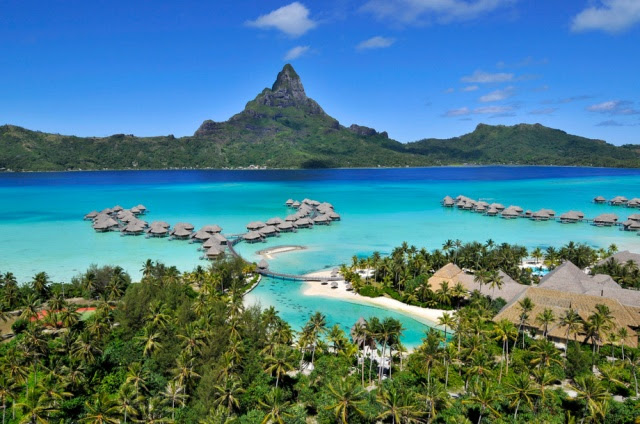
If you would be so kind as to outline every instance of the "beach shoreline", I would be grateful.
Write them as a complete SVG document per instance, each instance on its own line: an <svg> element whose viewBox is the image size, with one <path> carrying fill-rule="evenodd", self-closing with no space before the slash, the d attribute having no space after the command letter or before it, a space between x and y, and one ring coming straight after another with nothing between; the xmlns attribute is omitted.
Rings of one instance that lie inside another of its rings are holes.
<svg viewBox="0 0 640 424"><path fill-rule="evenodd" d="M321 285L321 279L330 277L334 269L329 269L306 274L307 277L316 277L319 281L308 281L304 282L305 286L302 293L306 296L317 296L333 298L352 303L375 307L400 313L422 323L434 328L441 329L437 322L444 312L452 312L450 311L418 307L419 306L408 305L394 299L385 297L379 297L373 298L360 295L352 291L346 291L346 282L342 281L338 282L338 288L331 288L331 284Z"/></svg>
<svg viewBox="0 0 640 424"><path fill-rule="evenodd" d="M294 251L305 250L308 248L307 247L298 245L284 245L282 246L276 246L257 251L256 254L266 259L273 259L274 254L275 255Z"/></svg>

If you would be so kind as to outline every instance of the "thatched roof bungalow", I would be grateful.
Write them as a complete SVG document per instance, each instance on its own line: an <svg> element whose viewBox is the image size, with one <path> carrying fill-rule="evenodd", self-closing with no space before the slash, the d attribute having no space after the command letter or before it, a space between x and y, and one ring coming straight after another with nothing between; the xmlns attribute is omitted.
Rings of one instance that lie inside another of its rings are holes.
<svg viewBox="0 0 640 424"><path fill-rule="evenodd" d="M311 219L307 218L302 218L297 220L293 223L299 228L309 228L313 226L313 222Z"/></svg>
<svg viewBox="0 0 640 424"><path fill-rule="evenodd" d="M329 225L331 221L331 219L326 215L319 215L313 219L313 223L315 224L322 225Z"/></svg>
<svg viewBox="0 0 640 424"><path fill-rule="evenodd" d="M205 256L210 259L214 259L220 257L223 253L223 249L222 249L218 246L213 246L209 248L205 251Z"/></svg>
<svg viewBox="0 0 640 424"><path fill-rule="evenodd" d="M207 226L203 226L200 231L203 231L212 234L220 233L222 232L222 228L220 226L216 225L205 225Z"/></svg>
<svg viewBox="0 0 640 424"><path fill-rule="evenodd" d="M598 215L593 221L594 225L599 226L611 226L615 225L618 221L618 216L614 214L609 213L605 213L605 214Z"/></svg>
<svg viewBox="0 0 640 424"><path fill-rule="evenodd" d="M456 204L455 203L454 199L447 195L442 199L441 204L446 207L452 207Z"/></svg>
<svg viewBox="0 0 640 424"><path fill-rule="evenodd" d="M84 218L86 220L90 220L94 218L98 215L98 212L94 210L85 215Z"/></svg>
<svg viewBox="0 0 640 424"><path fill-rule="evenodd" d="M269 225L276 226L281 224L285 222L282 218L276 217L272 218L270 218L270 219L266 221L266 223L269 227Z"/></svg>
<svg viewBox="0 0 640 424"><path fill-rule="evenodd" d="M186 239L190 237L192 233L192 231L184 227L178 226L174 226L174 228L171 232L170 234L175 238L180 239Z"/></svg>
<svg viewBox="0 0 640 424"><path fill-rule="evenodd" d="M295 228L294 224L292 222L286 221L281 224L277 225L278 230L281 232L290 232L294 230Z"/></svg>
<svg viewBox="0 0 640 424"><path fill-rule="evenodd" d="M108 219L103 219L99 220L93 224L93 228L98 232L104 232L109 231L118 227L120 225L119 224L115 219L111 218L106 218Z"/></svg>
<svg viewBox="0 0 640 424"><path fill-rule="evenodd" d="M584 219L584 215L582 212L578 211L569 211L560 215L560 222L563 223L575 223L583 220Z"/></svg>
<svg viewBox="0 0 640 424"><path fill-rule="evenodd" d="M271 225L268 225L258 230L258 232L264 236L269 237L276 236L279 232L279 231L276 227Z"/></svg>
<svg viewBox="0 0 640 424"><path fill-rule="evenodd" d="M202 230L198 230L198 231L192 234L191 234L190 238L194 241L198 242L202 242L211 238L212 234Z"/></svg>
<svg viewBox="0 0 640 424"><path fill-rule="evenodd" d="M258 232L254 231L250 231L242 236L244 241L251 243L255 242L259 242L263 240L263 236Z"/></svg>
<svg viewBox="0 0 640 424"><path fill-rule="evenodd" d="M623 250L625 251L620 251L607 258L603 259L596 264L599 265L604 265L607 261L614 260L620 264L625 264L630 261L636 264L636 266L640 266L640 254L631 252L627 250Z"/></svg>
<svg viewBox="0 0 640 424"><path fill-rule="evenodd" d="M285 203L286 206L291 206L294 202L294 200L292 199L288 199Z"/></svg>
<svg viewBox="0 0 640 424"><path fill-rule="evenodd" d="M593 201L598 204L602 204L606 203L606 198L602 196L598 196L594 198Z"/></svg>
<svg viewBox="0 0 640 424"><path fill-rule="evenodd" d="M331 220L335 221L339 221L341 220L341 216L337 213L333 211L332 211L327 214L327 215Z"/></svg>
<svg viewBox="0 0 640 424"><path fill-rule="evenodd" d="M542 328L535 321L535 317L547 309L551 309L557 320L571 309L575 311L585 320L596 311L596 305L601 304L608 307L618 328L623 327L627 328L629 335L625 341L625 346L638 347L638 339L636 330L640 325L640 308L621 304L618 300L609 298L556 290L540 287L528 287L524 292L510 302L492 319L497 322L503 319L507 319L517 325L520 321L521 309L517 302L527 297L535 304L533 309L530 313L526 325L529 329L542 333ZM549 326L549 337L553 340L559 342L565 342L566 336L566 327L561 326L557 321ZM580 341L585 340L585 334L581 333L575 336Z"/></svg>
<svg viewBox="0 0 640 424"><path fill-rule="evenodd" d="M193 224L184 222L181 222L174 225L174 227L175 229L180 228L182 228L189 231L193 231L195 227L194 226Z"/></svg>
<svg viewBox="0 0 640 424"><path fill-rule="evenodd" d="M249 223L248 223L246 227L248 230L253 231L257 230L266 226L266 224L260 221L254 221Z"/></svg>
<svg viewBox="0 0 640 424"><path fill-rule="evenodd" d="M263 259L262 260L261 259L257 265L258 268L262 270L265 270L269 268L269 265L267 261Z"/></svg>

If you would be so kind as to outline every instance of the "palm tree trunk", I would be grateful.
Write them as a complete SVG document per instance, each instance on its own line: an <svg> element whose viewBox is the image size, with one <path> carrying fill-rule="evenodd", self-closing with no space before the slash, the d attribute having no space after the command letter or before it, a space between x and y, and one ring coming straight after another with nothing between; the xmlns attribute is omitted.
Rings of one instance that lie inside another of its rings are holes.
<svg viewBox="0 0 640 424"><path fill-rule="evenodd" d="M446 390L448 386L449 370L449 362L447 361L446 365L445 382L445 390Z"/></svg>
<svg viewBox="0 0 640 424"><path fill-rule="evenodd" d="M371 385L372 381L372 362L373 364L372 357L372 351L370 348L369 357L370 361L369 368L369 385Z"/></svg>
<svg viewBox="0 0 640 424"><path fill-rule="evenodd" d="M636 398L637 397L639 396L638 387L638 383L636 371L635 366L633 368L633 373L635 385Z"/></svg>
<svg viewBox="0 0 640 424"><path fill-rule="evenodd" d="M362 386L365 387L364 378L364 370L365 360L366 350L366 346L364 346L364 348L362 352L361 361L362 361L361 366L361 374Z"/></svg>
<svg viewBox="0 0 640 424"><path fill-rule="evenodd" d="M379 368L378 384L379 383L381 383L382 375L383 374L384 362L386 351L386 339L383 344L382 354L380 363Z"/></svg>
<svg viewBox="0 0 640 424"><path fill-rule="evenodd" d="M3 406L2 404L3 411L2 420L2 424L5 424L6 408L6 400L7 399L3 398Z"/></svg>
<svg viewBox="0 0 640 424"><path fill-rule="evenodd" d="M517 403L514 415L514 422L517 422L517 416L519 408L520 400L520 398Z"/></svg>
<svg viewBox="0 0 640 424"><path fill-rule="evenodd" d="M483 405L480 410L479 418L478 419L477 424L480 424L481 423L484 407Z"/></svg>

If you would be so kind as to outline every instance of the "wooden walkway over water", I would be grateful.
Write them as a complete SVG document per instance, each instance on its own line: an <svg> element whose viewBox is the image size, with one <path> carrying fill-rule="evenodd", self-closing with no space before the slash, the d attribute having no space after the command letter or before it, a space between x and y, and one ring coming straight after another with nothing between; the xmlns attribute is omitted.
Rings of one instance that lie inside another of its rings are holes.
<svg viewBox="0 0 640 424"><path fill-rule="evenodd" d="M260 269L256 271L265 277L276 278L284 280L305 281L320 281L325 282L338 281L342 281L345 279L341 277L321 277L317 276L301 275L289 274L273 272L267 269Z"/></svg>

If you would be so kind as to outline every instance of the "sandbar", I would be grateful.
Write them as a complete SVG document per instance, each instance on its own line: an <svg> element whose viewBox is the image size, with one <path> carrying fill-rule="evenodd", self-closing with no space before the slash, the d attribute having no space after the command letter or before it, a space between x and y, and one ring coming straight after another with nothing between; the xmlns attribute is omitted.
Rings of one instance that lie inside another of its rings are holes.
<svg viewBox="0 0 640 424"><path fill-rule="evenodd" d="M283 246L276 246L264 249L256 252L258 255L262 256L267 259L271 259L275 255L295 251L308 249L304 246L294 245L285 245Z"/></svg>

